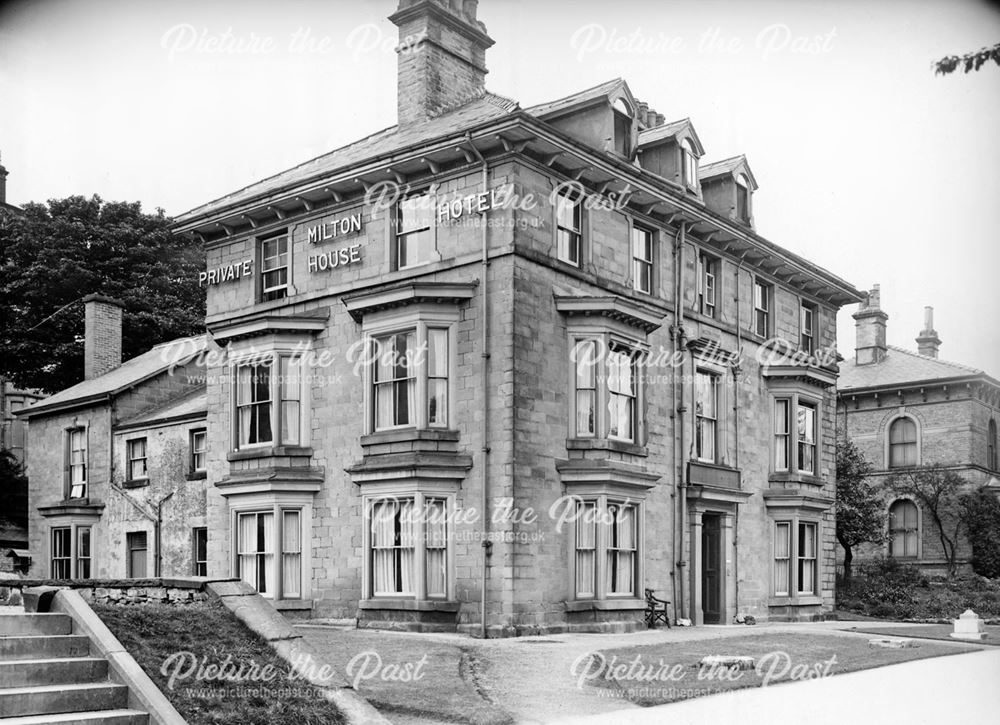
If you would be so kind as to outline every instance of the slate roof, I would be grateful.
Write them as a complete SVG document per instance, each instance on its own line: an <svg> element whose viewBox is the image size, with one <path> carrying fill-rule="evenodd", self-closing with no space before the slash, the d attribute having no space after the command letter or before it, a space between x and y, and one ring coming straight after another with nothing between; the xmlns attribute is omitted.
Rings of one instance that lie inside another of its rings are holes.
<svg viewBox="0 0 1000 725"><path fill-rule="evenodd" d="M504 116L518 109L518 105L515 101L490 92L484 94L452 109L446 109L437 116L424 122L403 127L392 126L245 187L225 196L185 212L174 220L175 224L181 224L192 218L275 191L289 185L317 176L323 176L373 158L468 127Z"/></svg>
<svg viewBox="0 0 1000 725"><path fill-rule="evenodd" d="M893 346L887 346L886 356L881 362L873 364L857 365L854 359L846 360L840 364L840 373L838 381L838 388L840 392L858 389L898 385L926 381L953 379L963 377L985 375L984 371L961 364L921 355L914 352Z"/></svg>
<svg viewBox="0 0 1000 725"><path fill-rule="evenodd" d="M154 409L146 411L129 419L120 421L119 426L138 426L176 418L207 414L207 395L204 389L194 391Z"/></svg>
<svg viewBox="0 0 1000 725"><path fill-rule="evenodd" d="M606 96L623 85L627 86L622 78L617 78L562 98L530 107L524 110L529 114L540 117L548 116L579 105L583 105Z"/></svg>
<svg viewBox="0 0 1000 725"><path fill-rule="evenodd" d="M741 166L743 166L753 190L757 190L758 186L744 154L723 160L702 165L699 165L698 173L699 179L703 182L706 180L731 173Z"/></svg>
<svg viewBox="0 0 1000 725"><path fill-rule="evenodd" d="M79 402L88 401L109 394L117 394L138 383L163 372L173 365L179 364L204 351L207 346L207 335L201 335L187 338L181 338L157 345L150 350L123 363L118 367L98 377L84 381L20 410L20 415L28 418L50 410L64 408Z"/></svg>

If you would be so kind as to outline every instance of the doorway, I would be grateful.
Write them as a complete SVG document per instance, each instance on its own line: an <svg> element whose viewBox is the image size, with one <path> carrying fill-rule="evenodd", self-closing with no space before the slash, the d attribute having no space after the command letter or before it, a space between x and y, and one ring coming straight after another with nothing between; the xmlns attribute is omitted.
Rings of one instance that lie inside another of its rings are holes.
<svg viewBox="0 0 1000 725"><path fill-rule="evenodd" d="M702 518L702 566L701 579L703 620L705 624L722 624L722 576L721 555L722 551L721 540L721 515L705 513Z"/></svg>

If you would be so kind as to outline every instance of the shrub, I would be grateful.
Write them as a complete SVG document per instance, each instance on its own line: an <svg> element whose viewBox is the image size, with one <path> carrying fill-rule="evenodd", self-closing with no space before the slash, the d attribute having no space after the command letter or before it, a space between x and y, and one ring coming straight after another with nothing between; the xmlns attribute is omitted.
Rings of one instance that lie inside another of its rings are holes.
<svg viewBox="0 0 1000 725"><path fill-rule="evenodd" d="M1000 578L1000 501L988 488L982 487L975 491L964 495L961 500L961 519L966 528L972 548L971 564L974 571L982 576L993 578Z"/></svg>

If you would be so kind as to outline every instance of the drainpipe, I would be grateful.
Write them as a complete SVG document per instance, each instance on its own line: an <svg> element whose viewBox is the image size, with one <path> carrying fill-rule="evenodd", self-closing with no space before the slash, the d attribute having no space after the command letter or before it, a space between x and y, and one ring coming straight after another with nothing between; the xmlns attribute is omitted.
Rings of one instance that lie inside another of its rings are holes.
<svg viewBox="0 0 1000 725"><path fill-rule="evenodd" d="M741 256L740 261L734 274L735 286L735 297L737 344L736 349L737 357L732 367L734 383L733 403L734 423L734 467L739 470L740 466L740 455L739 436L741 423L739 415L739 377L742 367L741 305L740 286L740 275L745 259ZM734 518L733 539L734 599L737 615L740 609L739 590L739 550L738 545L740 504L736 504Z"/></svg>
<svg viewBox="0 0 1000 725"><path fill-rule="evenodd" d="M492 554L492 543L489 538L490 528L490 518L488 514L489 498L489 376L490 370L488 300L488 277L489 265L487 229L487 210L481 213L481 282L480 286L481 304L481 337L482 405L483 411L481 435L482 439L481 482L482 493L481 506L483 556L481 574L481 635L483 639L487 638L487 586L489 579L489 560ZM466 132L466 139L473 153L481 164L482 192L488 192L488 163L474 144L471 133Z"/></svg>
<svg viewBox="0 0 1000 725"><path fill-rule="evenodd" d="M684 468L685 456L685 437L684 433L686 406L684 402L683 381L684 377L683 350L685 345L683 299L683 281L684 245L686 241L687 222L681 222L675 241L674 251L675 263L675 298L674 352L680 352L680 379L675 388L675 425L679 442L679 454L676 458L676 480L680 491L679 502L679 557L675 564L678 568L679 607L683 613L685 586L685 574L688 563L684 545L687 532L687 486Z"/></svg>

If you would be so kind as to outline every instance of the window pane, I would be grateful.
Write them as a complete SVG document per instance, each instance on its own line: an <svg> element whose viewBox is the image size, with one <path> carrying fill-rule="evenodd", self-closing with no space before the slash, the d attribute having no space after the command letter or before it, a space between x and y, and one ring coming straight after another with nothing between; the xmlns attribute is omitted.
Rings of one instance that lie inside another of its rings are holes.
<svg viewBox="0 0 1000 725"><path fill-rule="evenodd" d="M774 567L774 590L776 595L789 595L790 589L790 523L776 523L774 545L775 556Z"/></svg>
<svg viewBox="0 0 1000 725"><path fill-rule="evenodd" d="M592 502L580 502L577 509L577 518L575 523L576 539L576 597L591 597L595 595L596 540L596 504Z"/></svg>
<svg viewBox="0 0 1000 725"><path fill-rule="evenodd" d="M427 194L402 200L399 205L399 233L405 233L427 229L431 226L432 212L430 198Z"/></svg>

